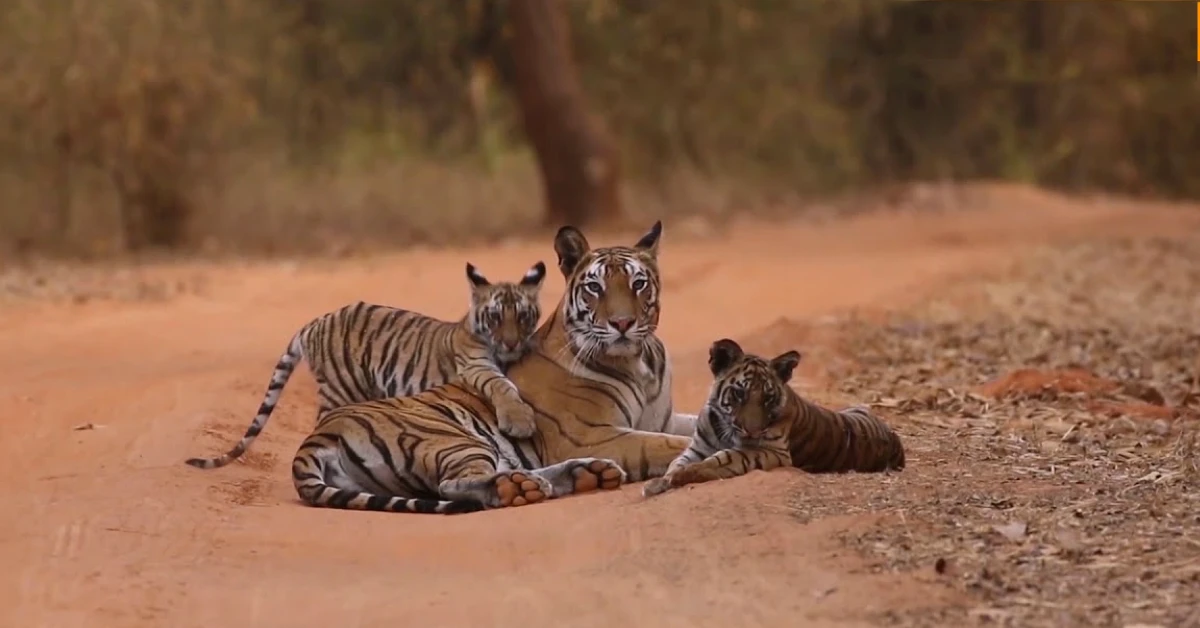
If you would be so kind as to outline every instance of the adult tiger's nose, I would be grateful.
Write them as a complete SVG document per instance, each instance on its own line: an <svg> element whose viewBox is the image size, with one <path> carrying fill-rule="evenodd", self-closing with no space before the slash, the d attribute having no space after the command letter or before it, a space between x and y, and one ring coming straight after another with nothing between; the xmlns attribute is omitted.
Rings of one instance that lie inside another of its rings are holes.
<svg viewBox="0 0 1200 628"><path fill-rule="evenodd" d="M623 335L626 334L633 325L636 320L632 317L617 317L608 319L608 324L614 329Z"/></svg>

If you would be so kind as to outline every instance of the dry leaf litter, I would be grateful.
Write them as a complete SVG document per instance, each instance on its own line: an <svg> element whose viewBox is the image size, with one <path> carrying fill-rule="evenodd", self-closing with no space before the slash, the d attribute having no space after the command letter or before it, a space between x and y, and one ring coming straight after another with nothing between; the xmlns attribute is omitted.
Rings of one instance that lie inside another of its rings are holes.
<svg viewBox="0 0 1200 628"><path fill-rule="evenodd" d="M907 573L941 582L963 593L961 606L902 613L879 613L875 620L886 625L1106 626L1200 626L1200 443L1200 236L1177 240L1114 240L1043 250L1002 275L956 285L914 310L888 314L853 314L837 322L842 353L854 359L831 369L837 397L869 402L903 436L909 456L908 469L895 475L819 476L791 501L797 517L805 520L850 512L884 513L877 523L842 534L842 541L868 557L874 571Z"/></svg>

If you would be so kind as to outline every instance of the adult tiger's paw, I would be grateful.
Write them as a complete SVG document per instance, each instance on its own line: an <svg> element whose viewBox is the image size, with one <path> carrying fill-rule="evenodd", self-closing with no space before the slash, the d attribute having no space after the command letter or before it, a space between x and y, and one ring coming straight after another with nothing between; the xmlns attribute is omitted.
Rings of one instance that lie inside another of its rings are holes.
<svg viewBox="0 0 1200 628"><path fill-rule="evenodd" d="M574 468L571 472L574 479L574 493L580 493L598 490L613 490L619 488L626 480L627 474L615 461L603 459L591 459L589 460L581 460L582 464Z"/></svg>
<svg viewBox="0 0 1200 628"><path fill-rule="evenodd" d="M492 480L492 488L494 492L493 507L511 507L527 505L543 501L551 496L551 486L545 479L529 473L518 471L498 473Z"/></svg>
<svg viewBox="0 0 1200 628"><path fill-rule="evenodd" d="M528 404L519 400L514 402L507 402L497 405L497 417L499 429L506 435L513 438L522 439L532 437L536 430L536 424L534 411Z"/></svg>

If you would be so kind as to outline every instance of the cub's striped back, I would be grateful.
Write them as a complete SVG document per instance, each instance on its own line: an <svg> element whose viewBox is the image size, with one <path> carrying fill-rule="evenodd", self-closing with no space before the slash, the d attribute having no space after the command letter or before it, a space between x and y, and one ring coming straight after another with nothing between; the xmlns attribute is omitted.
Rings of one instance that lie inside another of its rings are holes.
<svg viewBox="0 0 1200 628"><path fill-rule="evenodd" d="M495 407L502 430L514 437L527 438L536 430L532 411L503 371L530 351L536 342L534 336L540 316L539 291L545 276L545 264L538 261L519 282L492 283L470 263L465 264L471 291L470 308L460 321L445 321L407 310L359 302L322 315L299 329L278 361L258 411L242 439L230 451L216 458L191 458L187 464L206 469L222 467L243 454L267 424L285 386L300 361L306 360L318 386L318 420L331 410L348 404L399 396L409 396L457 379L478 390Z"/></svg>
<svg viewBox="0 0 1200 628"><path fill-rule="evenodd" d="M789 351L769 360L745 353L735 341L723 338L710 347L709 364L715 379L697 422L691 446L674 461L665 476L647 483L643 490L644 495L654 495L677 486L739 476L756 469L766 470L786 466L794 466L810 472L874 472L904 469L905 453L899 437L892 429L861 405L836 412L804 399L787 384L801 358L797 351Z"/></svg>
<svg viewBox="0 0 1200 628"><path fill-rule="evenodd" d="M902 470L906 464L905 452L898 434L865 406L855 406L839 410L826 408L797 396L801 408L798 419L792 431L790 453L794 466L813 473L832 472L878 472L890 470Z"/></svg>

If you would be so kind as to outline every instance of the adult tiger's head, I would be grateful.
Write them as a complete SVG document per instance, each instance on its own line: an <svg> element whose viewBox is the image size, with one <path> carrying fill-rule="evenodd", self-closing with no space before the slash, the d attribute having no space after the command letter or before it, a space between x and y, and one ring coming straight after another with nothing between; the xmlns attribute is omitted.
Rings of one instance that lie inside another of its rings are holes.
<svg viewBox="0 0 1200 628"><path fill-rule="evenodd" d="M492 283L470 263L466 263L466 274L471 287L471 305L467 316L471 333L485 343L499 362L511 363L520 359L531 349L541 312L539 302L539 294L546 270L545 264L539 261L527 271L518 283L506 282Z"/></svg>
<svg viewBox="0 0 1200 628"><path fill-rule="evenodd" d="M704 410L713 414L719 437L723 442L750 444L773 437L772 428L785 425L794 392L787 385L802 356L797 351L788 351L770 360L745 353L735 340L721 339L711 345L709 353L709 365L714 378Z"/></svg>
<svg viewBox="0 0 1200 628"><path fill-rule="evenodd" d="M623 357L638 355L658 326L660 283L657 255L662 226L660 220L632 246L615 246L592 249L583 234L576 227L563 226L554 238L559 267L566 280L562 311L567 336L573 348L584 359L600 355Z"/></svg>

